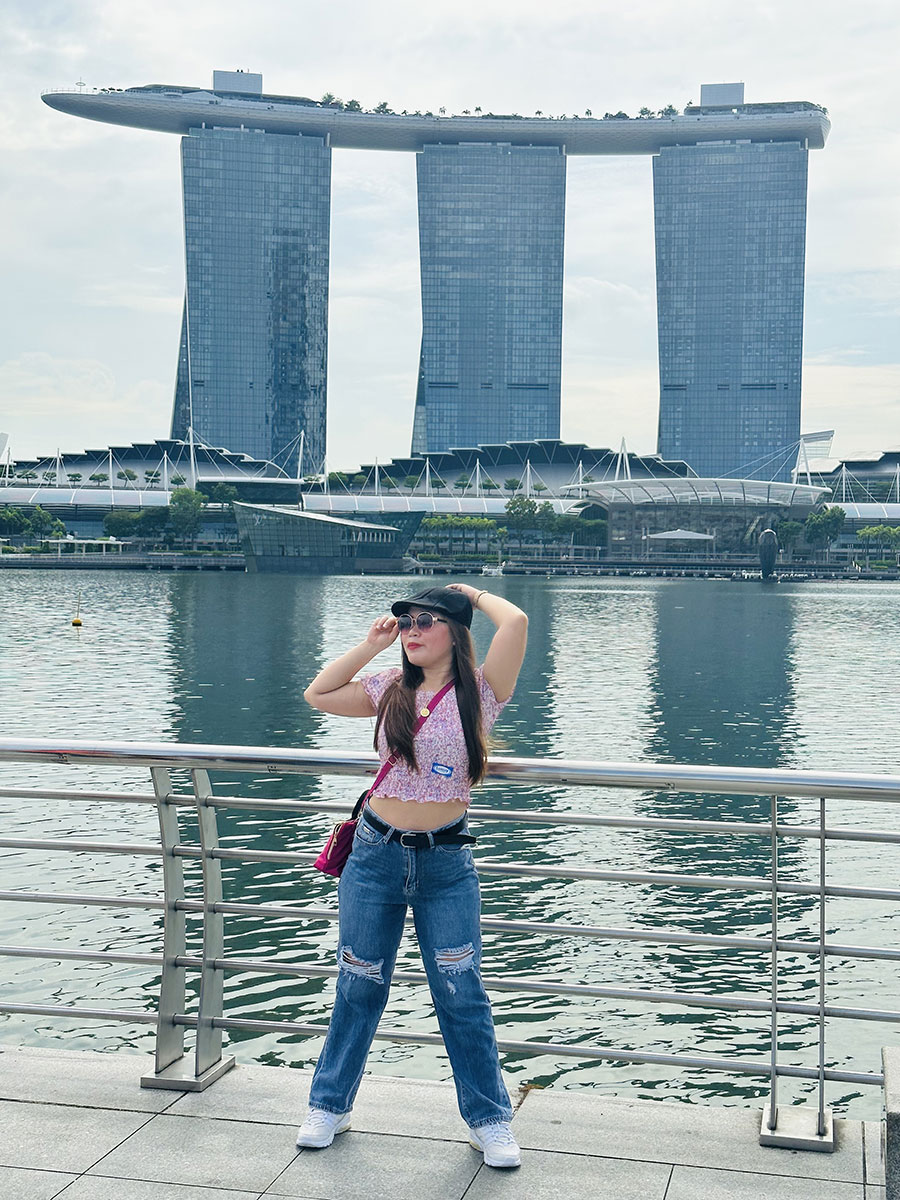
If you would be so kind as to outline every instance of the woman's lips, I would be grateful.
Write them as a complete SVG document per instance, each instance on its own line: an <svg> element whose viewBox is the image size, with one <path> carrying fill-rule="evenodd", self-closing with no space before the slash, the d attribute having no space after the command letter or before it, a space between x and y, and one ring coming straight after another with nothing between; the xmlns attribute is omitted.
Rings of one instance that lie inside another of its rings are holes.
<svg viewBox="0 0 900 1200"><path fill-rule="evenodd" d="M407 642L407 650L414 650L422 647L420 643L409 641L411 642Z"/></svg>

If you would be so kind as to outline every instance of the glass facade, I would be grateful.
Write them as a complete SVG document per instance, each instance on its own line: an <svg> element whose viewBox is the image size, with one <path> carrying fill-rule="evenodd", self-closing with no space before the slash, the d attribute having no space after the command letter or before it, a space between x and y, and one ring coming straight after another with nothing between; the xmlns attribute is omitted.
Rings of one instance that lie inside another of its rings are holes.
<svg viewBox="0 0 900 1200"><path fill-rule="evenodd" d="M685 459L700 476L740 475L746 478L788 479L793 462L788 449L799 441L808 149L797 142L734 142L665 147L653 160L660 380L659 453L664 459Z"/></svg>
<svg viewBox="0 0 900 1200"><path fill-rule="evenodd" d="M423 330L411 452L440 452L449 448L559 436L565 191L565 153L562 147L520 147L507 144L467 143L455 145L426 145L417 156L417 170Z"/></svg>
<svg viewBox="0 0 900 1200"><path fill-rule="evenodd" d="M246 504L238 502L233 506L248 573L267 572L302 574L365 572L398 573L402 568L403 556L424 515L420 512L400 514L401 520L388 523L377 517L365 522L320 514L305 513L301 508Z"/></svg>
<svg viewBox="0 0 900 1200"><path fill-rule="evenodd" d="M230 129L193 129L182 141L182 157L186 258L186 293L171 436L186 439L189 425L202 442L278 463L293 475L297 470L300 433L304 431L304 471L318 470L325 454L328 278L329 264L331 152L323 139Z"/></svg>

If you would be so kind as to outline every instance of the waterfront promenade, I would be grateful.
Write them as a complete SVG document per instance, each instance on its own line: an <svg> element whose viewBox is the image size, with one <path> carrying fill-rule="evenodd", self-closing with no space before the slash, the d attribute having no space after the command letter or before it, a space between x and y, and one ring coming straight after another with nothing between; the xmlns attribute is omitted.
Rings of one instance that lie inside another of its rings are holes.
<svg viewBox="0 0 900 1200"><path fill-rule="evenodd" d="M753 1109L611 1099L589 1090L520 1090L508 1080L517 1108L513 1126L524 1152L520 1170L490 1170L468 1144L450 1083L365 1076L354 1111L353 1127L327 1151L296 1150L293 1137L305 1104L309 1072L240 1065L202 1094L140 1089L140 1077L153 1067L149 1056L14 1048L0 1047L0 1200L261 1200L262 1196L314 1200L478 1200L525 1195L534 1200L794 1200L885 1200L879 1123L836 1119L836 1151L828 1154L759 1147L759 1112Z"/></svg>

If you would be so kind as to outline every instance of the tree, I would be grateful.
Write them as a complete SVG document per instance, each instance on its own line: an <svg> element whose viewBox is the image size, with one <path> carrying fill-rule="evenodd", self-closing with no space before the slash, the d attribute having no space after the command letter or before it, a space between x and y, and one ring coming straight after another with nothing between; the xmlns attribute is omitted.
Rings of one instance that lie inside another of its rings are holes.
<svg viewBox="0 0 900 1200"><path fill-rule="evenodd" d="M28 519L28 532L38 537L64 537L66 532L64 524L38 505L34 509Z"/></svg>
<svg viewBox="0 0 900 1200"><path fill-rule="evenodd" d="M53 484L56 482L56 470L48 470L43 472L42 479L44 483Z"/></svg>
<svg viewBox="0 0 900 1200"><path fill-rule="evenodd" d="M498 490L499 486L491 477L486 476L482 478L482 487L484 490L491 491Z"/></svg>
<svg viewBox="0 0 900 1200"><path fill-rule="evenodd" d="M416 475L409 475L404 478L404 485L410 492L414 491L419 482L420 476Z"/></svg>
<svg viewBox="0 0 900 1200"><path fill-rule="evenodd" d="M546 486L542 482L537 482L532 485L532 490L539 494L548 490Z"/></svg>
<svg viewBox="0 0 900 1200"><path fill-rule="evenodd" d="M117 472L117 479L127 482L134 482L137 478L136 472L130 468L126 468Z"/></svg>
<svg viewBox="0 0 900 1200"><path fill-rule="evenodd" d="M21 472L19 476L25 483L35 480L37 477L37 473L32 470L28 469Z"/></svg>
<svg viewBox="0 0 900 1200"><path fill-rule="evenodd" d="M459 475L454 484L454 487L458 489L462 495L468 489L471 485L471 480L469 476L463 473Z"/></svg>
<svg viewBox="0 0 900 1200"><path fill-rule="evenodd" d="M360 102L354 99L346 101L345 111L352 112L362 112L362 107Z"/></svg>
<svg viewBox="0 0 900 1200"><path fill-rule="evenodd" d="M537 509L535 516L535 525L543 538L548 538L556 532L556 516L553 510L553 505L548 501L544 501Z"/></svg>
<svg viewBox="0 0 900 1200"><path fill-rule="evenodd" d="M511 477L504 480L504 489L513 494L519 490L521 486L521 480L517 478Z"/></svg>
<svg viewBox="0 0 900 1200"><path fill-rule="evenodd" d="M146 486L155 486L160 481L161 475L161 471L158 469L145 469L144 474Z"/></svg>
<svg viewBox="0 0 900 1200"><path fill-rule="evenodd" d="M592 110L588 107L585 111L585 116L589 118L592 117Z"/></svg>
<svg viewBox="0 0 900 1200"><path fill-rule="evenodd" d="M170 486L174 486L177 487L182 485L185 483L185 479L182 475L178 474L173 474L170 478Z"/></svg>
<svg viewBox="0 0 900 1200"><path fill-rule="evenodd" d="M108 481L109 475L102 472L97 472L89 476L90 481L100 485Z"/></svg>
<svg viewBox="0 0 900 1200"><path fill-rule="evenodd" d="M389 106L387 101L381 101L373 110L375 114L384 115L393 115L393 111Z"/></svg>
<svg viewBox="0 0 900 1200"><path fill-rule="evenodd" d="M843 527L846 517L845 511L838 506L830 506L819 512L811 513L807 518L804 525L804 529L806 541L812 546L820 546L826 549L837 539Z"/></svg>
<svg viewBox="0 0 900 1200"><path fill-rule="evenodd" d="M654 113L647 107L641 107L638 114L640 119L651 119L654 117Z"/></svg>
<svg viewBox="0 0 900 1200"><path fill-rule="evenodd" d="M207 484L201 489L208 503L212 503L224 505L229 505L238 499L238 491L234 486L226 483L216 483L214 484Z"/></svg>
<svg viewBox="0 0 900 1200"><path fill-rule="evenodd" d="M70 483L80 483L83 477L81 473L68 473L68 479Z"/></svg>
<svg viewBox="0 0 900 1200"><path fill-rule="evenodd" d="M0 534L11 536L23 533L29 528L29 522L27 517L19 508L11 507L0 507Z"/></svg>
<svg viewBox="0 0 900 1200"><path fill-rule="evenodd" d="M789 557L792 557L792 550L794 545L805 529L802 523L794 520L785 520L779 524L776 531L781 548L789 553Z"/></svg>
<svg viewBox="0 0 900 1200"><path fill-rule="evenodd" d="M133 537L136 532L140 514L136 511L119 509L106 514L103 520L103 528L106 535L121 540Z"/></svg>
<svg viewBox="0 0 900 1200"><path fill-rule="evenodd" d="M200 530L203 499L201 494L193 489L178 487L173 490L170 501L170 519L174 532L186 542L188 538L193 539Z"/></svg>
<svg viewBox="0 0 900 1200"><path fill-rule="evenodd" d="M332 104L335 99L335 95L327 91L322 97L319 104L327 106Z"/></svg>
<svg viewBox="0 0 900 1200"><path fill-rule="evenodd" d="M668 117L674 117L678 115L677 110L672 104L667 104L663 109L659 110L658 115L663 118Z"/></svg>
<svg viewBox="0 0 900 1200"><path fill-rule="evenodd" d="M441 116L444 116L446 113L446 109L444 106L440 106L438 111Z"/></svg>

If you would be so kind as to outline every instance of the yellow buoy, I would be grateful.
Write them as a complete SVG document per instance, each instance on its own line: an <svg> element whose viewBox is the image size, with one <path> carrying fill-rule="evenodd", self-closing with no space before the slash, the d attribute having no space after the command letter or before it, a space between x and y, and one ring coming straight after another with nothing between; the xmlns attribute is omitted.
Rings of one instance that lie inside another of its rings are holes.
<svg viewBox="0 0 900 1200"><path fill-rule="evenodd" d="M82 621L80 618L80 610L82 593L79 591L77 603L76 613L71 623L73 627L82 627Z"/></svg>

